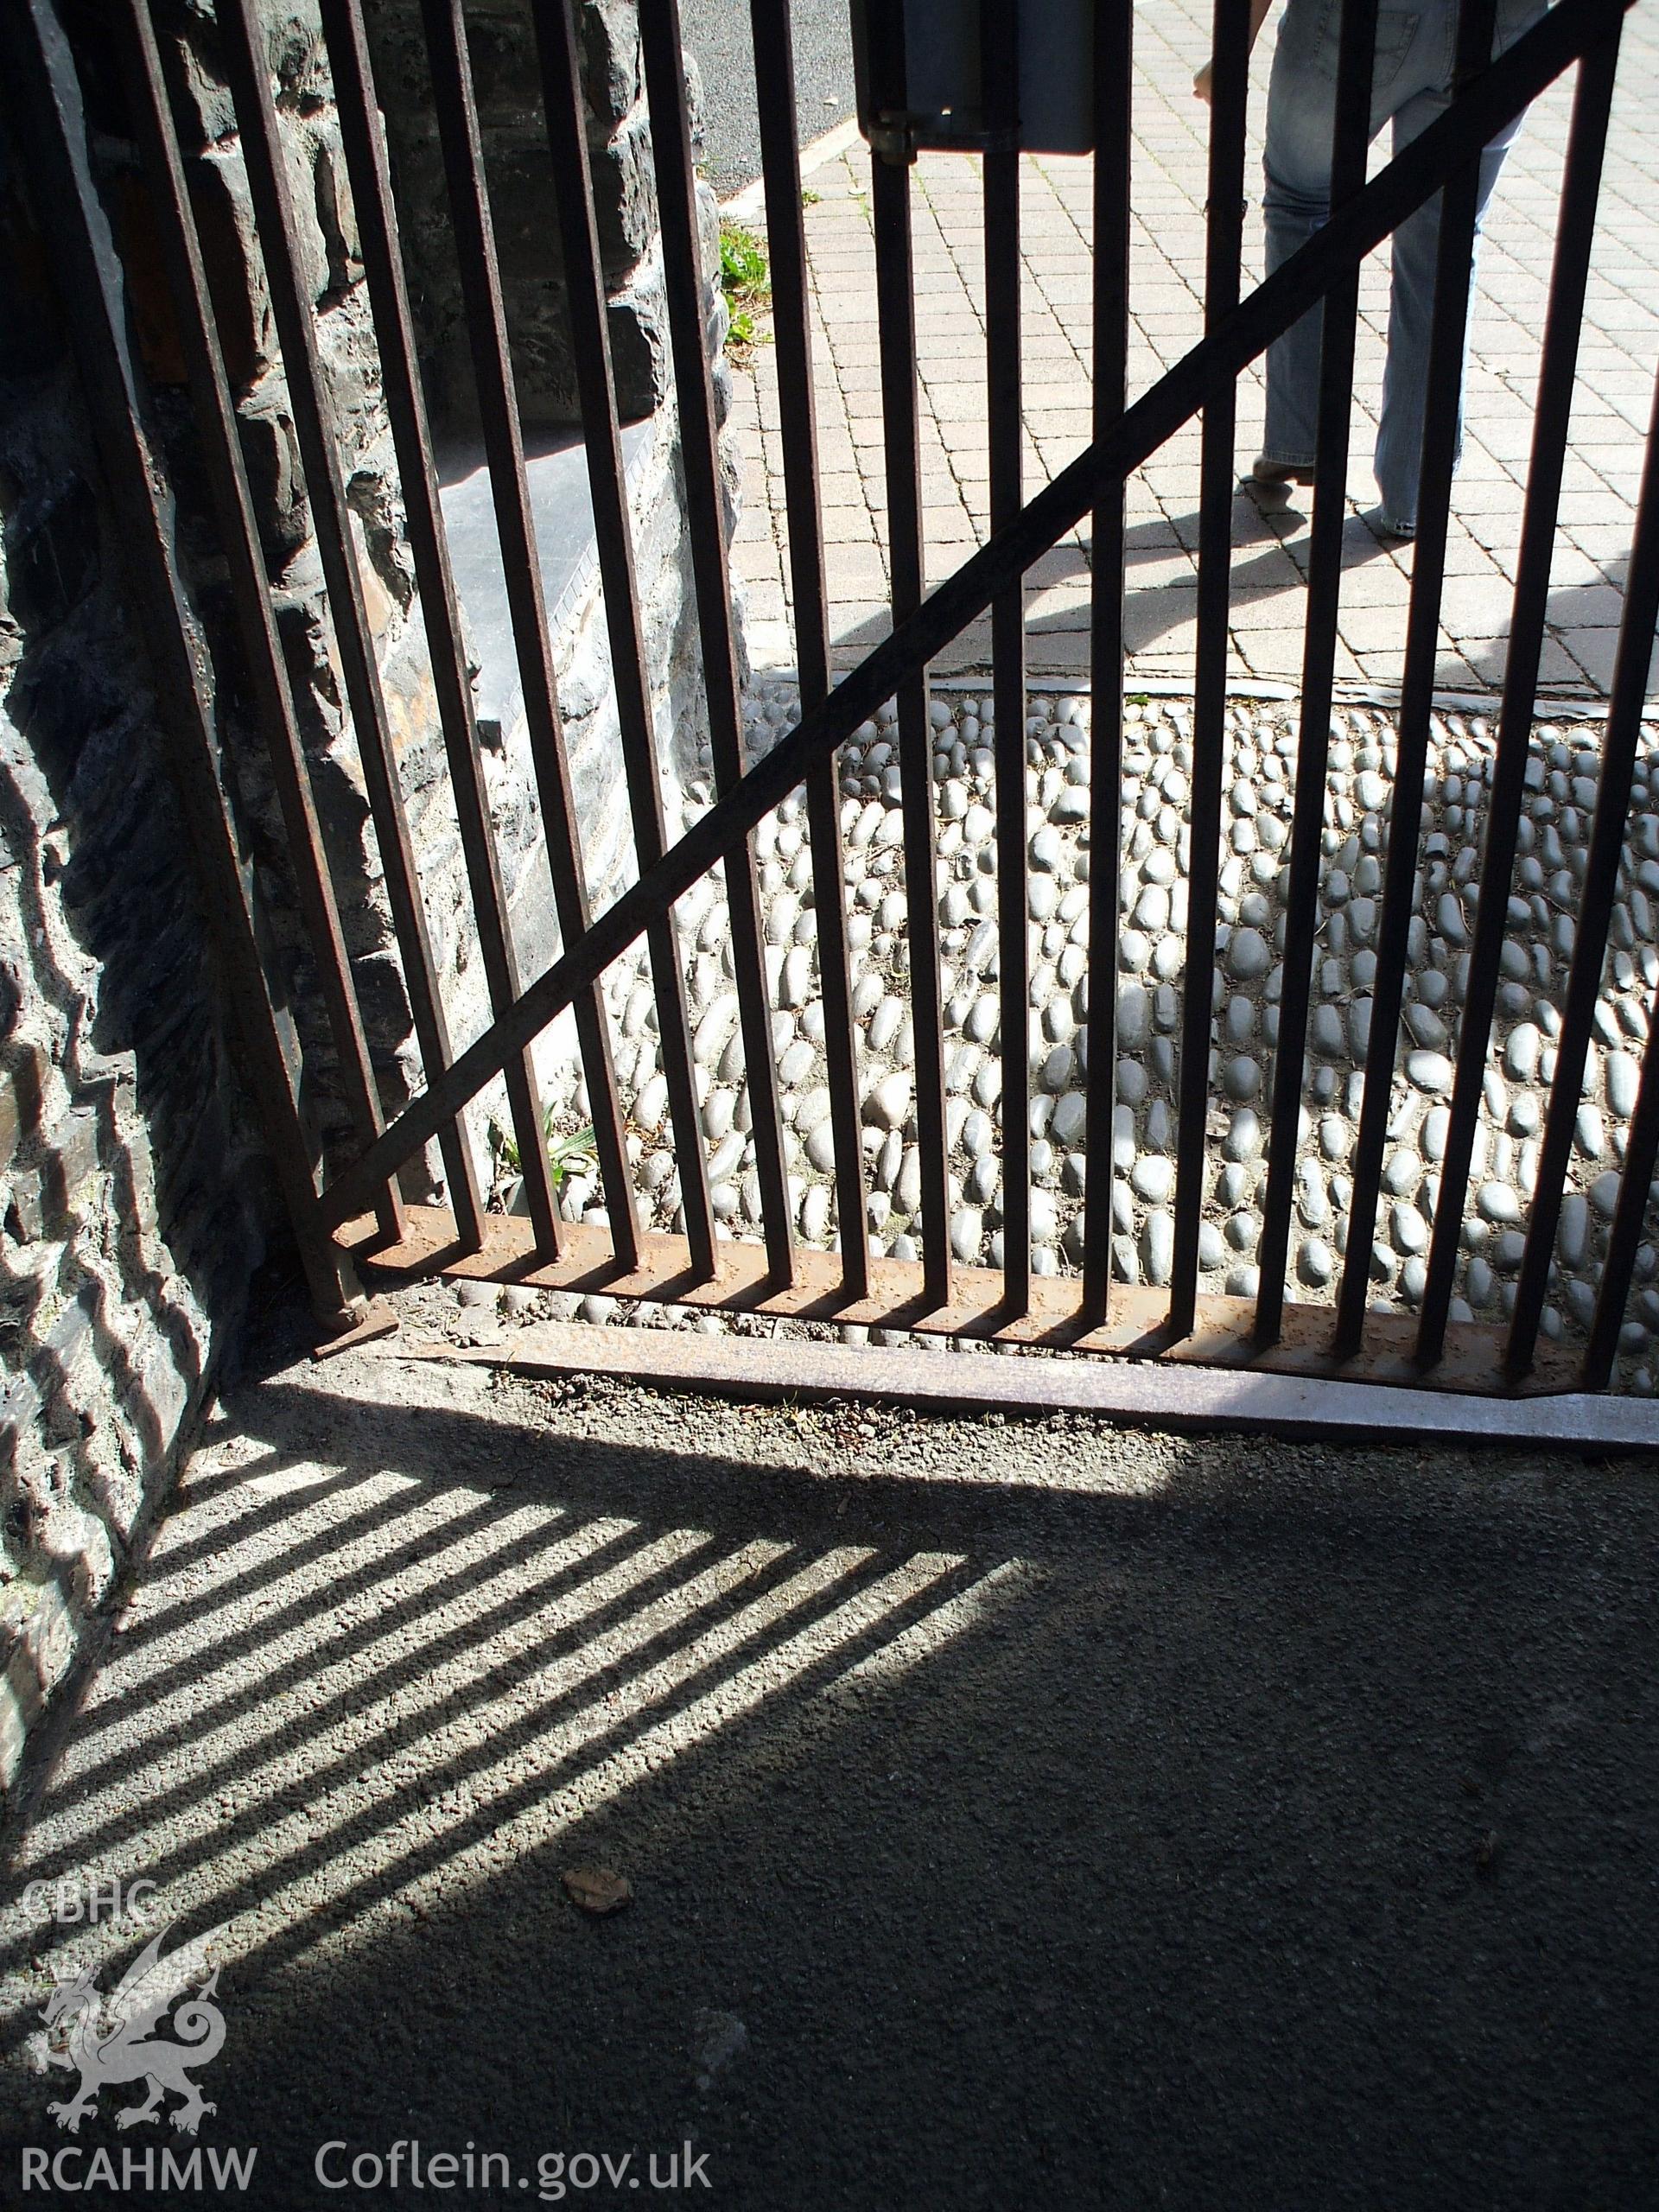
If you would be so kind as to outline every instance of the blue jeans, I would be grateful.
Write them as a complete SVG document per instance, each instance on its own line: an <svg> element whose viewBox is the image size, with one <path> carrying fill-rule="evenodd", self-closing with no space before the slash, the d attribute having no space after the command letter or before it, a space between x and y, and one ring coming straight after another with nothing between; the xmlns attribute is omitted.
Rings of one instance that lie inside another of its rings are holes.
<svg viewBox="0 0 1659 2212"><path fill-rule="evenodd" d="M1318 231L1327 218L1341 0L1289 0L1280 29L1270 80L1264 157L1266 265L1270 275ZM1410 530L1416 520L1440 205L1438 194L1394 233L1388 348L1375 467L1385 521ZM1450 105L1457 24L1457 0L1421 0L1417 8L1382 7L1378 15L1370 123L1372 139L1390 121L1396 155ZM1314 308L1268 349L1264 459L1299 468L1311 466L1315 457L1323 309ZM1543 11L1543 0L1498 0L1496 52L1505 50ZM1508 149L1519 130L1519 117L1483 149L1477 232Z"/></svg>

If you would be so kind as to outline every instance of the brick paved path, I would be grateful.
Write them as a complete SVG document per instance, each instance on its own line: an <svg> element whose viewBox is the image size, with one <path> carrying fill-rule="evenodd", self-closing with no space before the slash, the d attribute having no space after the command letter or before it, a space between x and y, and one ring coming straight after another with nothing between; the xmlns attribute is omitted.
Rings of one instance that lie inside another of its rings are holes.
<svg viewBox="0 0 1659 2212"><path fill-rule="evenodd" d="M1546 690L1581 696L1608 683L1640 458L1659 345L1659 3L1643 0L1630 16L1591 278L1542 676ZM1465 461L1455 488L1438 676L1445 690L1487 691L1501 679L1559 181L1571 100L1570 79L1537 103L1507 164L1489 216L1473 327ZM808 215L833 630L838 665L848 666L889 627L868 155L858 144L812 172ZM931 155L913 171L928 580L936 584L985 537L988 499L978 168L971 158ZM1200 335L1206 111L1191 96L1192 71L1207 49L1207 10L1188 0L1152 0L1138 10L1131 393L1141 390ZM1090 162L1042 156L1026 162L1024 200L1027 481L1033 489L1087 443L1090 404ZM1129 483L1128 629L1133 678L1191 680L1194 641L1198 431L1195 423L1157 454ZM1411 553L1381 545L1363 519L1377 501L1370 467L1386 332L1386 259L1375 255L1364 271L1338 679L1385 687L1400 682ZM775 354L764 346L735 384L746 448L746 508L737 554L757 665L791 666ZM1294 683L1300 674L1306 512L1266 519L1243 492L1235 508L1231 669L1236 680ZM1075 534L1039 563L1027 579L1031 676L1074 681L1087 674L1089 549ZM1260 137L1274 30L1269 23L1253 63L1246 275L1260 276ZM1257 448L1263 399L1259 370L1240 384L1238 458L1245 468ZM937 664L938 673L979 671L989 661L986 625Z"/></svg>

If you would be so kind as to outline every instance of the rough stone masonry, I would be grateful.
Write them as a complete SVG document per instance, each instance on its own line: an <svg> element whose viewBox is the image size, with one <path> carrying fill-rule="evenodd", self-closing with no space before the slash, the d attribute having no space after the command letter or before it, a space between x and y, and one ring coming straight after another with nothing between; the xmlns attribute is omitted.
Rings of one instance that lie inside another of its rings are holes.
<svg viewBox="0 0 1659 2212"><path fill-rule="evenodd" d="M22 123L0 85L0 1789L174 1465L281 1223L256 1119L230 1059L222 994L187 840L164 768L143 642L29 184ZM421 1084L409 1002L341 677L236 120L207 0L157 0L154 14L283 650L384 1109L390 1115ZM314 308L356 547L451 1035L463 1046L488 1019L315 0L260 0L305 281ZM183 390L183 365L109 29L73 22L94 173L121 257L187 582L213 653L219 736L295 1014L325 1157L346 1132ZM632 11L625 0L585 0L580 16L596 187L624 412L652 417L651 451L631 484L664 766L694 761L701 734L672 400ZM481 0L469 10L526 421L570 423L559 272L524 107L528 0ZM404 0L367 0L396 188L410 225L423 365L442 439L466 435L465 366L428 236L442 207ZM556 655L597 899L614 890L630 861L607 653L591 558L554 611ZM508 905L527 972L543 964L552 938L546 853L527 740L521 722L480 730ZM442 1194L435 1157L404 1173L410 1197Z"/></svg>

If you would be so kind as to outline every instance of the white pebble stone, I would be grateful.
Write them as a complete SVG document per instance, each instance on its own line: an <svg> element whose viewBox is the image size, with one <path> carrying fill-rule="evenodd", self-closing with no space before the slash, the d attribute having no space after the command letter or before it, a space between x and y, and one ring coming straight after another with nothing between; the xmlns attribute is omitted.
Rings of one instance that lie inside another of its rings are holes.
<svg viewBox="0 0 1659 2212"><path fill-rule="evenodd" d="M1533 1023L1522 1022L1511 1032L1506 1042L1504 1052L1504 1070L1514 1080L1532 1082L1538 1073L1541 1041L1540 1032Z"/></svg>
<svg viewBox="0 0 1659 2212"><path fill-rule="evenodd" d="M1039 1083L1043 1090L1052 1095L1060 1095L1070 1086L1075 1065L1075 1056L1070 1045L1058 1045L1044 1057L1039 1071Z"/></svg>
<svg viewBox="0 0 1659 2212"><path fill-rule="evenodd" d="M812 956L809 947L796 945L791 949L783 961L778 988L780 1004L785 1009L797 1010L804 1005L810 994L812 976Z"/></svg>
<svg viewBox="0 0 1659 2212"><path fill-rule="evenodd" d="M1605 1063L1606 1098L1609 1109L1619 1119L1629 1119L1635 1110L1639 1083L1639 1064L1631 1054L1620 1051L1608 1053Z"/></svg>
<svg viewBox="0 0 1659 2212"><path fill-rule="evenodd" d="M1311 1287L1319 1287L1330 1283L1335 1270L1334 1257L1330 1246L1324 1238L1316 1236L1307 1238L1302 1245L1298 1257L1298 1269L1302 1280Z"/></svg>
<svg viewBox="0 0 1659 2212"><path fill-rule="evenodd" d="M1407 1054L1406 1071L1409 1080L1420 1089L1431 1093L1446 1093L1452 1089L1453 1076L1452 1065L1444 1053L1419 1050Z"/></svg>
<svg viewBox="0 0 1659 2212"><path fill-rule="evenodd" d="M1415 1207L1402 1202L1390 1208L1390 1230L1395 1249L1403 1255L1414 1255L1426 1250L1429 1237L1428 1224Z"/></svg>
<svg viewBox="0 0 1659 2212"><path fill-rule="evenodd" d="M895 995L887 995L880 999L871 1016L867 1036L870 1051L878 1053L885 1052L898 1031L904 1012L902 1001Z"/></svg>
<svg viewBox="0 0 1659 2212"><path fill-rule="evenodd" d="M1174 1227L1173 1216L1166 1210L1160 1209L1148 1216L1142 1230L1141 1254L1147 1280L1156 1287L1166 1287L1171 1279L1174 1250Z"/></svg>
<svg viewBox="0 0 1659 2212"><path fill-rule="evenodd" d="M866 1104L865 1118L879 1128L891 1131L901 1128L909 1110L912 1086L910 1074L896 1071L879 1082Z"/></svg>
<svg viewBox="0 0 1659 2212"><path fill-rule="evenodd" d="M1084 1095L1077 1091L1066 1091L1056 1102L1050 1126L1055 1141L1064 1148L1068 1148L1080 1141L1086 1128L1087 1109Z"/></svg>
<svg viewBox="0 0 1659 2212"><path fill-rule="evenodd" d="M1160 1205L1166 1200L1173 1185L1174 1165L1166 1158L1154 1155L1138 1158L1131 1173L1131 1183L1135 1193L1151 1205Z"/></svg>
<svg viewBox="0 0 1659 2212"><path fill-rule="evenodd" d="M998 1029L1000 1012L999 1002L995 996L985 993L976 999L969 1011L963 1027L963 1033L976 1044L986 1045L992 1041Z"/></svg>
<svg viewBox="0 0 1659 2212"><path fill-rule="evenodd" d="M712 1065L721 1056L737 1026L740 1008L735 990L716 993L697 1026L693 1046L694 1058L700 1065Z"/></svg>

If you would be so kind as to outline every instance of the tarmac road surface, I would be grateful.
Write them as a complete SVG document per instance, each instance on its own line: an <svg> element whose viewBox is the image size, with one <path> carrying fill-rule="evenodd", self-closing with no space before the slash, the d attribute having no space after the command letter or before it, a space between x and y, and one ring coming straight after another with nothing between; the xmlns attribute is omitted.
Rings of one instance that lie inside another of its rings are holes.
<svg viewBox="0 0 1659 2212"><path fill-rule="evenodd" d="M1659 2006L1659 1618L1651 1599L1659 1495L1650 1463L1166 1437L1084 1421L925 1420L872 1407L762 1408L658 1395L623 1384L531 1385L392 1351L316 1367L293 1351L229 1395L183 1479L0 1890L0 2174L17 2178L21 2149L193 2147L170 2127L118 2133L116 2090L73 2139L46 2113L73 2078L20 2063L66 1952L111 1980L144 1933L30 1920L27 1885L79 1867L151 1878L168 1947L207 1937L226 2040L203 2075L202 2148L258 2147L246 2207L708 2203L717 2212L1446 2212L1454 2207L1639 2208L1659 2201L1651 2028ZM499 1326L436 1287L404 1295L402 1347ZM411 2141L423 2161L493 2153L493 2184L438 2200L410 2188ZM585 1869L626 1878L633 1898L610 1918L580 1910L563 1878Z"/></svg>
<svg viewBox="0 0 1659 2212"><path fill-rule="evenodd" d="M700 65L704 99L703 168L721 197L727 198L759 176L760 165L749 10L741 0L687 0L681 15L685 43ZM797 72L798 126L801 143L805 146L853 113L855 100L848 0L793 0L791 20Z"/></svg>

